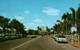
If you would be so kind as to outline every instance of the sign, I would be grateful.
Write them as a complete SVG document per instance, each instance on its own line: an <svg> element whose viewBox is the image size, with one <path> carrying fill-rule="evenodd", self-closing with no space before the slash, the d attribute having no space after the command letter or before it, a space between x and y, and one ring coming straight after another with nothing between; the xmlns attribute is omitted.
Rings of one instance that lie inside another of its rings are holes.
<svg viewBox="0 0 80 50"><path fill-rule="evenodd" d="M77 28L75 27L71 27L71 32L76 31L77 31Z"/></svg>

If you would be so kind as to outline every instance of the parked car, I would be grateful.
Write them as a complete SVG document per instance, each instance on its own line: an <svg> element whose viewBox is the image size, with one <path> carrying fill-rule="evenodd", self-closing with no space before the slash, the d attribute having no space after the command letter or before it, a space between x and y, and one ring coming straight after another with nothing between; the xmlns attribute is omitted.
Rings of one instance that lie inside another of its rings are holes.
<svg viewBox="0 0 80 50"><path fill-rule="evenodd" d="M36 35L31 35L31 38L36 38Z"/></svg>
<svg viewBox="0 0 80 50"><path fill-rule="evenodd" d="M74 37L74 41L78 42L78 34L74 34L73 39Z"/></svg>
<svg viewBox="0 0 80 50"><path fill-rule="evenodd" d="M5 41L6 39L4 35L5 34L0 34L0 41Z"/></svg>
<svg viewBox="0 0 80 50"><path fill-rule="evenodd" d="M22 34L18 34L18 37L21 38L22 36Z"/></svg>
<svg viewBox="0 0 80 50"><path fill-rule="evenodd" d="M56 35L55 38L56 41L59 42L67 42L67 38L65 36L61 35Z"/></svg>
<svg viewBox="0 0 80 50"><path fill-rule="evenodd" d="M15 37L11 34L9 34L8 37L9 40L13 40L14 38Z"/></svg>
<svg viewBox="0 0 80 50"><path fill-rule="evenodd" d="M9 36L7 35L6 35L4 37L7 41Z"/></svg>
<svg viewBox="0 0 80 50"><path fill-rule="evenodd" d="M55 39L56 34L52 34L52 38Z"/></svg>

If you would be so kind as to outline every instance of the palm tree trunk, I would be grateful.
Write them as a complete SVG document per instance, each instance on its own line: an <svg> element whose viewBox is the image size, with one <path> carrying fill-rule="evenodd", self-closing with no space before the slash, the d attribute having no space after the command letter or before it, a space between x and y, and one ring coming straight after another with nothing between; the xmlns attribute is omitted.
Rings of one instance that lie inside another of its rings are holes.
<svg viewBox="0 0 80 50"><path fill-rule="evenodd" d="M78 34L78 45L79 43L79 32Z"/></svg>

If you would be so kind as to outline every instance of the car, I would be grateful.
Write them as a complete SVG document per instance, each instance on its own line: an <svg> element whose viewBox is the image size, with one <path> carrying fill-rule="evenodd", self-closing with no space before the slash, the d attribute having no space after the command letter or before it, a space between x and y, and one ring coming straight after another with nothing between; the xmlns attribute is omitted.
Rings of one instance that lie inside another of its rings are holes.
<svg viewBox="0 0 80 50"><path fill-rule="evenodd" d="M0 41L5 41L6 39L4 35L5 34L0 34Z"/></svg>
<svg viewBox="0 0 80 50"><path fill-rule="evenodd" d="M11 40L13 40L14 39L12 35L8 35L8 39Z"/></svg>
<svg viewBox="0 0 80 50"><path fill-rule="evenodd" d="M36 38L36 35L31 35L31 38Z"/></svg>
<svg viewBox="0 0 80 50"><path fill-rule="evenodd" d="M6 40L8 40L8 36L6 35L4 36Z"/></svg>
<svg viewBox="0 0 80 50"><path fill-rule="evenodd" d="M21 38L22 36L22 34L18 34L18 37Z"/></svg>
<svg viewBox="0 0 80 50"><path fill-rule="evenodd" d="M74 34L73 37L74 41L78 42L78 34Z"/></svg>
<svg viewBox="0 0 80 50"><path fill-rule="evenodd" d="M67 38L63 35L56 35L55 38L56 41L59 42L66 42L67 44Z"/></svg>
<svg viewBox="0 0 80 50"><path fill-rule="evenodd" d="M52 38L55 39L56 34L52 34Z"/></svg>

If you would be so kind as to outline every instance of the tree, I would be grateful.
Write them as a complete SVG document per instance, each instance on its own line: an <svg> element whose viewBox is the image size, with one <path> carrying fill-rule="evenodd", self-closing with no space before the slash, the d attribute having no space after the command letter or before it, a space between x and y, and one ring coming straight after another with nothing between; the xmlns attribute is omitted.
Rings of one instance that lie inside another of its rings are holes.
<svg viewBox="0 0 80 50"><path fill-rule="evenodd" d="M75 12L74 8L71 7L70 9L72 12L72 16L75 21Z"/></svg>
<svg viewBox="0 0 80 50"><path fill-rule="evenodd" d="M0 29L2 30L3 29L2 25L3 27L3 23L2 22L4 18L3 16L0 16ZM0 32L2 33L3 31Z"/></svg>
<svg viewBox="0 0 80 50"><path fill-rule="evenodd" d="M38 25L37 28L38 32L40 29L40 27Z"/></svg>
<svg viewBox="0 0 80 50"><path fill-rule="evenodd" d="M3 23L2 28L3 26L3 32L6 33L6 30L9 23L10 19L6 18L4 18L2 22Z"/></svg>
<svg viewBox="0 0 80 50"><path fill-rule="evenodd" d="M58 20L56 21L59 22L60 26L61 30L60 28L60 33L63 33L63 30L64 26L62 21Z"/></svg>
<svg viewBox="0 0 80 50"><path fill-rule="evenodd" d="M29 29L28 32L29 30L29 35L32 35L34 31L33 29Z"/></svg>
<svg viewBox="0 0 80 50"><path fill-rule="evenodd" d="M63 24L66 28L65 30L67 35L67 33L70 33L70 29L72 21L71 13L70 15L67 11L67 13L64 13L62 17L62 19L63 21L64 19Z"/></svg>
<svg viewBox="0 0 80 50"><path fill-rule="evenodd" d="M49 32L50 32L50 30L47 26L46 28L46 31Z"/></svg>
<svg viewBox="0 0 80 50"><path fill-rule="evenodd" d="M60 32L61 27L60 24L56 24L53 26L54 32L57 32L55 33L60 34L61 30Z"/></svg>
<svg viewBox="0 0 80 50"><path fill-rule="evenodd" d="M76 18L77 29L78 37L78 45L80 41L79 37L80 35L80 6L79 4L78 10L75 12L77 13Z"/></svg>
<svg viewBox="0 0 80 50"><path fill-rule="evenodd" d="M18 20L14 19L10 22L11 28L14 32L16 29L16 33L19 34L26 34L24 32L26 31L24 30L25 28L22 22L21 24Z"/></svg>

